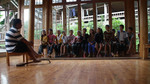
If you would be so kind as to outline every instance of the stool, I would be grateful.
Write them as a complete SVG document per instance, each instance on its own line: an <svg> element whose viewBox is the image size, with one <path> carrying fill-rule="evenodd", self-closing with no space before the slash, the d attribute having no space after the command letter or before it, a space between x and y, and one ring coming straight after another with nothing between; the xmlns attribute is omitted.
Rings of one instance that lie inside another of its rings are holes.
<svg viewBox="0 0 150 84"><path fill-rule="evenodd" d="M10 58L8 57L12 56L23 55L23 62L25 62L25 57L26 59L26 63L28 63L28 53L27 52L21 53L10 53L6 52L6 57L7 65L10 66Z"/></svg>

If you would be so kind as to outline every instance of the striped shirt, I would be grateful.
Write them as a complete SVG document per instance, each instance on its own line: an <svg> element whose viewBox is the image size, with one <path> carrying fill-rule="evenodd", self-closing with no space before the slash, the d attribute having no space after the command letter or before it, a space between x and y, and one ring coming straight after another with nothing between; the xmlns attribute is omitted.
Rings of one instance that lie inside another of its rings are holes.
<svg viewBox="0 0 150 84"><path fill-rule="evenodd" d="M18 30L18 29L12 27L12 29L11 27L9 31L7 31L5 38L5 43L7 52L13 52L15 50L17 42L18 43L22 38L23 40L23 38L19 31Z"/></svg>

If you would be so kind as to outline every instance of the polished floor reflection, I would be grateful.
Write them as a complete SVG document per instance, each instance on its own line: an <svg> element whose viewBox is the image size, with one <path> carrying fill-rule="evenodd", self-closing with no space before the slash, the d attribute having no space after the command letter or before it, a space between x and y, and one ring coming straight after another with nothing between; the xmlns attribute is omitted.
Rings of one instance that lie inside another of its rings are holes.
<svg viewBox="0 0 150 84"><path fill-rule="evenodd" d="M6 62L5 59L7 58L0 58L0 84L150 84L150 61L148 60L141 60L137 59L123 60L52 60L52 63L50 64L49 65L47 61L36 64L30 64L29 66L21 67L16 67L15 65L18 63L22 62L22 57L11 57L11 66L9 67L6 66Z"/></svg>

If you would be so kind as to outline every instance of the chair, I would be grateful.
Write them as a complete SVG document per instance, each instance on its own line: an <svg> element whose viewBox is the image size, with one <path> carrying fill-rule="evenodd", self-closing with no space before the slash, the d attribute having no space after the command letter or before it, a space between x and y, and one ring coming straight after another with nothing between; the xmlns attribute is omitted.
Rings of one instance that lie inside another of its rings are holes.
<svg viewBox="0 0 150 84"><path fill-rule="evenodd" d="M10 66L10 58L8 57L12 56L23 55L23 62L25 62L25 57L26 59L26 63L28 63L28 53L27 52L21 53L10 53L6 52L6 57L7 65Z"/></svg>

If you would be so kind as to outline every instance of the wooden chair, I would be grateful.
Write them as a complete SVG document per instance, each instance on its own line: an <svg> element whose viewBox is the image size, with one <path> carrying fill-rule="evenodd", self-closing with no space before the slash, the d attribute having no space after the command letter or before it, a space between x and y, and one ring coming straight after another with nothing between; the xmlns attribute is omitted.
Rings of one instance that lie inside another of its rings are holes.
<svg viewBox="0 0 150 84"><path fill-rule="evenodd" d="M14 56L23 55L23 62L25 62L25 60L27 64L28 62L28 53L27 52L23 53L10 53L6 52L6 57L7 65L10 66L10 56ZM25 59L26 57L26 61Z"/></svg>

